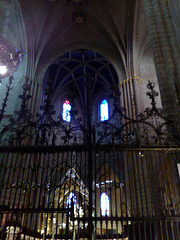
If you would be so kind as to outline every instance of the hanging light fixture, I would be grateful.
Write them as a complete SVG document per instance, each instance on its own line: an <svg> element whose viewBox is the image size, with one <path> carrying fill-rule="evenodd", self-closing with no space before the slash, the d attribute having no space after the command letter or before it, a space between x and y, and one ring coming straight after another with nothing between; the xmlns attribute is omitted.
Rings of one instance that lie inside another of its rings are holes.
<svg viewBox="0 0 180 240"><path fill-rule="evenodd" d="M4 54L2 53L2 49L0 55L0 75L5 75L7 71L6 61L5 63L4 59ZM0 48L1 49L1 45Z"/></svg>
<svg viewBox="0 0 180 240"><path fill-rule="evenodd" d="M0 79L6 78L7 77L17 71L20 61L21 55L22 54L4 38L2 37L0 37Z"/></svg>
<svg viewBox="0 0 180 240"><path fill-rule="evenodd" d="M0 63L0 74L2 75L6 74L7 70L7 69L6 65L4 65Z"/></svg>

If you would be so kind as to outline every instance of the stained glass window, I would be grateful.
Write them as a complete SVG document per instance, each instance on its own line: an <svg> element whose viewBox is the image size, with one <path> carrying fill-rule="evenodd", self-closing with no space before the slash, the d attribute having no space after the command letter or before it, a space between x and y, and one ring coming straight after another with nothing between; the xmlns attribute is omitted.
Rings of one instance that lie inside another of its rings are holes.
<svg viewBox="0 0 180 240"><path fill-rule="evenodd" d="M71 191L67 199L66 203L67 207L71 208L71 202L73 198L74 206L75 209L76 205L76 197L74 193L72 192Z"/></svg>
<svg viewBox="0 0 180 240"><path fill-rule="evenodd" d="M102 100L102 101L100 105L100 120L103 121L108 120L109 116L109 114L108 103L106 99Z"/></svg>
<svg viewBox="0 0 180 240"><path fill-rule="evenodd" d="M104 191L101 195L100 203L101 207L101 212L102 216L107 216L105 215L109 216L109 197L108 196Z"/></svg>
<svg viewBox="0 0 180 240"><path fill-rule="evenodd" d="M69 122L71 121L70 110L71 110L71 106L69 100L66 100L63 105L63 109L62 116L64 121Z"/></svg>

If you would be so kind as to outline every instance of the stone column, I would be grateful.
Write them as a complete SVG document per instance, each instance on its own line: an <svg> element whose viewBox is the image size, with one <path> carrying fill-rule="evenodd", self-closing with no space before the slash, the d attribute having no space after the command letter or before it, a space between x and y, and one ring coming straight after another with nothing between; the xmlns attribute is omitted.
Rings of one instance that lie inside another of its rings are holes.
<svg viewBox="0 0 180 240"><path fill-rule="evenodd" d="M175 69L175 65L172 48L170 46L166 26L165 19L166 17L162 11L162 4L163 0L144 0L144 7L148 25L150 35L156 68L158 79L162 100L164 111L166 115L169 115L178 122L179 106L178 93L175 78L176 73Z"/></svg>
<svg viewBox="0 0 180 240"><path fill-rule="evenodd" d="M160 8L162 9L162 13L164 17L164 21L165 21L164 27L166 27L167 31L167 37L169 41L170 46L172 53L172 57L174 61L174 66L175 70L174 75L175 79L174 80L176 85L175 85L178 96L179 106L180 104L180 67L180 63L179 65L180 59L180 52L178 46L178 41L176 38L175 31L170 14L170 9L169 9L167 1L160 1Z"/></svg>

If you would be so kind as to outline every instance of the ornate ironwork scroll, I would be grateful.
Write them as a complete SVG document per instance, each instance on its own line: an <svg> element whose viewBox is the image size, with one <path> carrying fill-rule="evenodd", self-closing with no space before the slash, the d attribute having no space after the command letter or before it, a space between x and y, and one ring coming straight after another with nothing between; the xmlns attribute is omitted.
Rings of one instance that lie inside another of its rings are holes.
<svg viewBox="0 0 180 240"><path fill-rule="evenodd" d="M94 144L107 144L135 146L148 145L157 145L178 144L179 138L177 131L175 131L172 120L164 116L162 108L157 108L155 98L159 95L155 90L155 84L149 81L147 85L148 90L147 94L151 100L151 107L147 107L144 112L140 113L137 119L130 118L126 114L126 109L121 108L118 103L118 99L119 93L114 91L112 95L114 102L114 108L112 116L110 116L108 120L96 123L92 128L90 133L82 118L78 117L78 111L72 108L71 113L71 123L64 122L61 115L57 121L53 117L55 114L54 107L51 103L50 99L47 95L45 105L40 107L39 113L33 117L27 106L27 102L31 97L29 93L30 86L26 83L23 87L23 94L19 96L22 101L21 108L20 110L14 113L14 118L9 119L10 123L3 128L0 133L0 138L1 144L19 145L62 145L83 144L87 144L88 134L92 135ZM0 113L3 117L3 108ZM7 95L10 89L8 88Z"/></svg>

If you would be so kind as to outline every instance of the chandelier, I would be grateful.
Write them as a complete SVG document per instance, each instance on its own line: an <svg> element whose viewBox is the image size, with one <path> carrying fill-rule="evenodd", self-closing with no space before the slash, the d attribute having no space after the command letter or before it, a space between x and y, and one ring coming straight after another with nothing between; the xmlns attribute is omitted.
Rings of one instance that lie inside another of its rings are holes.
<svg viewBox="0 0 180 240"><path fill-rule="evenodd" d="M23 53L20 52L5 39L6 38L0 37L0 79L6 78L7 77L17 71L20 61L20 59Z"/></svg>

